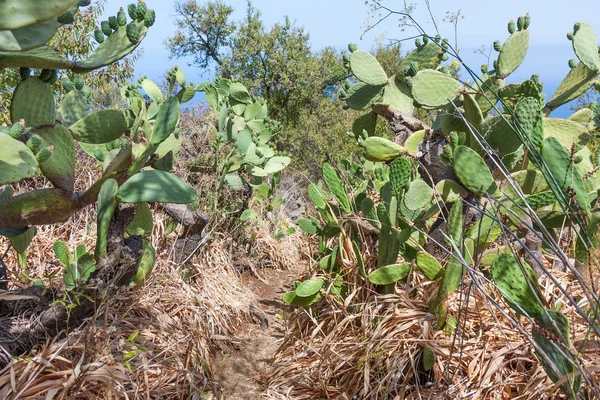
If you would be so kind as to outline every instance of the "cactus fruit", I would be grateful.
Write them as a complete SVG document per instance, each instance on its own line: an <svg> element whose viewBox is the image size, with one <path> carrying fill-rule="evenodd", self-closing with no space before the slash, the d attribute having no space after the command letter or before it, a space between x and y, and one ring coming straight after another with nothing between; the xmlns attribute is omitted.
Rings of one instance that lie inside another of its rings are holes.
<svg viewBox="0 0 600 400"><path fill-rule="evenodd" d="M137 18L137 6L134 4L129 4L128 7L128 12L129 16L132 20L136 20Z"/></svg>
<svg viewBox="0 0 600 400"><path fill-rule="evenodd" d="M529 13L526 13L525 17L524 15L523 25L523 29L528 29L528 28L530 24L530 17Z"/></svg>
<svg viewBox="0 0 600 400"><path fill-rule="evenodd" d="M84 85L84 81L83 76L78 74L79 75L75 75L73 83L76 90L82 90L82 89Z"/></svg>
<svg viewBox="0 0 600 400"><path fill-rule="evenodd" d="M127 20L126 15L122 7L121 7L119 12L117 14L117 21L119 26L124 26L127 24Z"/></svg>
<svg viewBox="0 0 600 400"><path fill-rule="evenodd" d="M50 150L46 149L43 149L37 153L36 154L36 159L39 164L44 163L52 156L52 152Z"/></svg>
<svg viewBox="0 0 600 400"><path fill-rule="evenodd" d="M75 21L73 13L71 11L67 11L66 13L58 17L57 21L61 24L64 25L71 24Z"/></svg>
<svg viewBox="0 0 600 400"><path fill-rule="evenodd" d="M144 19L144 24L146 27L150 27L154 25L155 21L155 11L150 9L146 11Z"/></svg>
<svg viewBox="0 0 600 400"><path fill-rule="evenodd" d="M112 30L108 22L109 21L102 21L100 25L100 27L102 31L107 37L111 35L112 34Z"/></svg>
<svg viewBox="0 0 600 400"><path fill-rule="evenodd" d="M128 24L126 28L126 32L128 40L133 44L135 44L139 42L140 38L140 34L139 30L137 26L133 21L132 23Z"/></svg>
<svg viewBox="0 0 600 400"><path fill-rule="evenodd" d="M144 1L142 0L138 0L137 11L137 20L141 22L142 21L143 21L146 15L147 7Z"/></svg>
<svg viewBox="0 0 600 400"><path fill-rule="evenodd" d="M502 45L500 41L499 40L495 40L497 41L494 41L493 46L494 50L498 52L500 52L500 51L502 47Z"/></svg>
<svg viewBox="0 0 600 400"><path fill-rule="evenodd" d="M109 16L108 21L108 23L111 29L114 31L118 30L120 26L117 20L116 16Z"/></svg>
<svg viewBox="0 0 600 400"><path fill-rule="evenodd" d="M482 64L480 68L481 73L483 74L487 74L488 72L488 64Z"/></svg>
<svg viewBox="0 0 600 400"><path fill-rule="evenodd" d="M351 44L348 44L348 49L350 53L354 53L358 48L359 47L355 44L353 43L349 43Z"/></svg>
<svg viewBox="0 0 600 400"><path fill-rule="evenodd" d="M19 68L19 73L21 80L24 80L30 77L30 70L29 68L25 68L21 67L23 68Z"/></svg>
<svg viewBox="0 0 600 400"><path fill-rule="evenodd" d="M105 39L103 31L99 29L96 29L94 32L94 37L96 41L100 44L104 42Z"/></svg>
<svg viewBox="0 0 600 400"><path fill-rule="evenodd" d="M568 62L569 68L573 69L574 68L576 67L577 63L578 62L574 59L570 59Z"/></svg>
<svg viewBox="0 0 600 400"><path fill-rule="evenodd" d="M517 20L517 28L519 31L523 29L524 27L524 17L520 16L519 16Z"/></svg>
<svg viewBox="0 0 600 400"><path fill-rule="evenodd" d="M422 40L420 39L422 38L416 38L415 41L415 47L418 48L422 46L423 44Z"/></svg>
<svg viewBox="0 0 600 400"><path fill-rule="evenodd" d="M402 155L407 153L406 149L402 146L395 143L387 139L380 137L373 136L359 142L359 144L364 150L364 156L367 160L375 162L388 161L392 160Z"/></svg>
<svg viewBox="0 0 600 400"><path fill-rule="evenodd" d="M507 27L508 29L509 34L514 34L516 30L515 23L513 19L512 18L509 22Z"/></svg>

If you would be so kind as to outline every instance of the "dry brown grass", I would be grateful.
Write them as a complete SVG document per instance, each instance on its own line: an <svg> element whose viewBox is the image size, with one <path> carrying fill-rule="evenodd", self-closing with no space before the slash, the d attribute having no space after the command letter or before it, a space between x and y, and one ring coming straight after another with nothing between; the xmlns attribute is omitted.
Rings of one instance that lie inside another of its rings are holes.
<svg viewBox="0 0 600 400"><path fill-rule="evenodd" d="M449 311L459 319L459 326L455 333L435 329L436 318L428 312L428 301L437 294L437 284L427 280L418 272L410 274L406 284L396 286L396 293L387 295L377 293L360 276L355 262L347 260L348 296L343 305L331 295L326 297L307 310L299 309L290 317L288 332L280 347L269 377L264 399L524 399L532 400L561 398L561 391L546 375L528 340L492 303L499 303L504 310L510 310L493 285L479 273L474 280L466 279L463 288L455 293L449 303ZM545 298L550 300L550 306L563 305L562 312L570 318L573 343L577 346L586 336L588 326L563 297L558 288L545 277L540 279ZM577 354L589 376L596 377L600 366L600 349L590 346ZM587 305L580 287L570 274L555 271L555 276L584 309ZM423 370L421 357L424 347L432 348L437 359L430 373ZM531 331L531 325L523 316L519 321L527 333Z"/></svg>

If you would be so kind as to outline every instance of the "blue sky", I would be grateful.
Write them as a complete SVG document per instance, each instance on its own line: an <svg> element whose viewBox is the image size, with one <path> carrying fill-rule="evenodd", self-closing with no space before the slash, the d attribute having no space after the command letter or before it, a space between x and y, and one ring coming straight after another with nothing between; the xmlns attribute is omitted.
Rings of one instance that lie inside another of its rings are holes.
<svg viewBox="0 0 600 400"><path fill-rule="evenodd" d="M504 0L500 3L477 0L429 0L433 15L441 22L440 31L454 43L454 31L452 26L441 21L447 11L460 12L464 17L458 24L458 47L463 58L477 72L481 64L487 62L486 58L473 52L484 45L489 48L495 39L503 41L508 37L507 24L510 19L529 12L531 16L531 40L529 52L524 63L507 81L522 81L537 72L545 84L545 90L548 98L568 71L568 60L575 57L565 33L572 30L574 22L583 21L590 23L600 35L600 21L597 17L600 7L596 0L579 0L575 3L566 2L530 0ZM350 42L354 42L364 49L371 48L380 34L389 38L400 39L412 36L412 31L401 32L398 28L396 18L387 20L360 40L366 21L368 9L363 0L305 0L301 1L279 0L254 0L253 5L261 11L266 27L281 21L286 15L310 33L312 47L317 50L329 45L344 48ZM160 79L166 70L176 64L183 68L189 80L196 82L211 79L211 74L201 74L197 67L187 65L189 60L171 59L163 41L174 32L172 0L145 0L149 8L156 9L157 21L143 42L144 56L136 65L136 75L146 74L153 79ZM425 0L415 0L416 11L414 15L424 28L434 33ZM235 9L234 19L242 20L246 7L246 0L224 0ZM120 6L125 4L123 0L108 0L105 10L108 15L114 15ZM384 4L393 9L400 9L401 1L384 0ZM406 46L414 45L411 40ZM497 56L493 52L492 59Z"/></svg>

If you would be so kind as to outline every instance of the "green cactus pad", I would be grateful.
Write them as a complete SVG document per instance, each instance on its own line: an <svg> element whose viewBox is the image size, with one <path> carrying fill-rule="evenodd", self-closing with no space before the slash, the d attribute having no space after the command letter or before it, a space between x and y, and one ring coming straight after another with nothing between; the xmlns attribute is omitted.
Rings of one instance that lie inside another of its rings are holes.
<svg viewBox="0 0 600 400"><path fill-rule="evenodd" d="M389 161L407 153L406 149L404 147L385 138L376 136L372 136L359 142L359 144L364 150L364 156L367 160L375 162Z"/></svg>
<svg viewBox="0 0 600 400"><path fill-rule="evenodd" d="M594 112L589 108L582 108L571 114L567 119L567 120L578 123L584 125L591 123L595 116Z"/></svg>
<svg viewBox="0 0 600 400"><path fill-rule="evenodd" d="M435 187L434 191L436 195L439 195L445 202L450 203L457 201L467 196L467 192L461 185L454 181L449 179L445 179L438 182Z"/></svg>
<svg viewBox="0 0 600 400"><path fill-rule="evenodd" d="M404 144L405 150L411 155L416 155L419 151L419 146L423 141L426 131L427 130L420 130L415 132L407 138Z"/></svg>
<svg viewBox="0 0 600 400"><path fill-rule="evenodd" d="M518 171L510 175L515 182L521 189L525 195L539 193L550 189L543 175L539 171L530 169L531 170L526 170ZM508 186L502 189L505 192L512 191L511 187Z"/></svg>
<svg viewBox="0 0 600 400"><path fill-rule="evenodd" d="M411 159L405 156L401 156L392 161L389 172L391 188L392 192L395 196L399 198L401 191L408 187L410 183L412 172L412 164Z"/></svg>
<svg viewBox="0 0 600 400"><path fill-rule="evenodd" d="M403 58L398 69L398 75L403 78L405 75L404 71L409 68L413 62L418 64L421 69L435 69L439 66L445 51L437 44L433 42L430 42L409 53Z"/></svg>
<svg viewBox="0 0 600 400"><path fill-rule="evenodd" d="M562 145L568 149L570 149L573 144L580 146L585 145L591 137L589 132L586 126L574 121L557 118L545 118L543 124L544 133L545 138L552 137L558 140Z"/></svg>
<svg viewBox="0 0 600 400"><path fill-rule="evenodd" d="M483 113L475 99L473 95L469 94L464 94L463 99L464 115L467 120L477 131L484 119ZM468 137L471 137L470 133Z"/></svg>
<svg viewBox="0 0 600 400"><path fill-rule="evenodd" d="M411 94L411 90L404 81L400 81L394 77L391 77L385 86L381 102L388 105L391 109L400 111L411 115L414 110L413 101Z"/></svg>
<svg viewBox="0 0 600 400"><path fill-rule="evenodd" d="M0 30L0 51L15 52L25 51L37 48L45 45L56 33L61 24L56 20L52 20L37 25L13 30Z"/></svg>
<svg viewBox="0 0 600 400"><path fill-rule="evenodd" d="M598 43L595 32L591 25L585 22L579 22L577 30L574 30L572 42L573 48L575 53L581 62L586 65L586 67L597 72L600 67L600 60L598 52Z"/></svg>
<svg viewBox="0 0 600 400"><path fill-rule="evenodd" d="M537 210L556 203L556 199L554 193L551 191L546 191L531 195L526 198L527 203L535 210Z"/></svg>
<svg viewBox="0 0 600 400"><path fill-rule="evenodd" d="M165 100L161 105L157 115L152 134L150 139L150 143L155 144L159 144L168 138L169 135L174 131L179 120L180 112L180 106L177 98L172 96Z"/></svg>
<svg viewBox="0 0 600 400"><path fill-rule="evenodd" d="M386 85L388 78L385 72L375 57L366 51L360 50L355 50L350 57L350 64L352 72L356 77L359 80L369 85L377 86Z"/></svg>
<svg viewBox="0 0 600 400"><path fill-rule="evenodd" d="M547 374L554 383L568 375L567 382L560 387L566 394L575 398L582 382L582 375L572 376L577 373L577 369L570 340L570 336L569 319L559 311L548 310L535 317L536 323L532 331L532 336L534 341L542 350L544 354L537 354Z"/></svg>
<svg viewBox="0 0 600 400"><path fill-rule="evenodd" d="M63 118L63 122L66 126L70 126L79 120L85 118L89 114L91 105L87 97L80 90L72 90L66 95L58 109Z"/></svg>
<svg viewBox="0 0 600 400"><path fill-rule="evenodd" d="M136 209L135 215L133 219L129 224L126 229L126 233L131 236L135 235L144 236L148 236L152 234L153 226L153 216L148 203L142 202L137 204Z"/></svg>
<svg viewBox="0 0 600 400"><path fill-rule="evenodd" d="M40 162L40 170L44 175L55 187L63 190L72 192L74 188L75 158L75 148L74 141L69 131L60 124L57 124L51 127L45 127L34 130L31 134L38 134L42 139L41 149L51 149L52 155L46 162Z"/></svg>
<svg viewBox="0 0 600 400"><path fill-rule="evenodd" d="M368 274L367 278L372 284L379 285L385 285L392 284L406 277L410 271L411 265L407 263L400 264L395 264L389 265L379 268Z"/></svg>
<svg viewBox="0 0 600 400"><path fill-rule="evenodd" d="M541 153L542 158L554 178L553 181L548 182L549 186L555 190L563 192L568 200L569 187L575 192L575 199L580 209L584 212L590 212L590 205L587 194L587 191L582 178L573 166L570 153L557 139L549 136L544 142Z"/></svg>
<svg viewBox="0 0 600 400"><path fill-rule="evenodd" d="M412 95L419 104L430 107L441 107L448 104L459 96L463 88L462 84L457 80L450 76L438 71L430 70L421 70L413 79Z"/></svg>
<svg viewBox="0 0 600 400"><path fill-rule="evenodd" d="M500 79L504 79L513 72L520 66L524 59L528 50L529 44L529 30L522 30L512 34L503 45L498 58L498 67L497 74Z"/></svg>
<svg viewBox="0 0 600 400"><path fill-rule="evenodd" d="M18 29L39 24L43 22L57 18L72 7L77 4L77 0L54 0L41 2L38 0L3 0L0 6L0 30L5 30Z"/></svg>
<svg viewBox="0 0 600 400"><path fill-rule="evenodd" d="M374 135L377 122L377 113L371 111L355 119L352 126L352 132L354 133L355 137L359 138L362 134L363 130L367 131L368 135L370 136Z"/></svg>
<svg viewBox="0 0 600 400"><path fill-rule="evenodd" d="M343 187L340 179L337 173L333 167L329 164L325 163L322 169L323 173L323 177L329 189L337 201L340 206L347 212L351 212L350 203L346 193Z"/></svg>
<svg viewBox="0 0 600 400"><path fill-rule="evenodd" d="M124 203L155 202L185 204L193 202L196 198L196 192L192 187L180 178L168 172L155 170L150 170L138 173L129 178L119 189L116 196L117 201Z"/></svg>
<svg viewBox="0 0 600 400"><path fill-rule="evenodd" d="M99 260L105 256L107 251L107 238L110 221L117 205L115 197L119 189L117 181L113 179L107 179L102 185L98 194L97 207L97 239L94 257Z"/></svg>
<svg viewBox="0 0 600 400"><path fill-rule="evenodd" d="M142 287L149 278L155 264L155 250L149 241L143 239L142 244L142 254L138 261L136 272L132 280L132 284L134 288L138 288Z"/></svg>
<svg viewBox="0 0 600 400"><path fill-rule="evenodd" d="M119 138L127 129L127 123L122 112L118 110L100 110L78 121L71 126L71 130L75 139L80 142L94 144L107 143Z"/></svg>
<svg viewBox="0 0 600 400"><path fill-rule="evenodd" d="M349 107L356 110L362 110L379 101L382 97L382 90L384 85L377 86L365 84L363 81L351 86L351 87L347 92L346 102Z"/></svg>
<svg viewBox="0 0 600 400"><path fill-rule="evenodd" d="M416 260L416 264L419 269L427 278L431 280L435 280L441 277L443 273L443 268L434 256L424 251L417 252Z"/></svg>
<svg viewBox="0 0 600 400"><path fill-rule="evenodd" d="M492 175L488 167L483 159L478 153L466 146L460 145L454 150L453 161L453 166L456 174L461 183L468 189L474 193L480 195L484 195L488 193L493 195L498 191Z"/></svg>
<svg viewBox="0 0 600 400"><path fill-rule="evenodd" d="M56 106L54 93L50 84L44 82L37 77L31 77L26 80L20 82L15 89L12 99L10 112L11 114L11 121L15 123L24 118L26 126L31 126L54 125L56 117Z"/></svg>
<svg viewBox="0 0 600 400"><path fill-rule="evenodd" d="M164 101L164 97L161 90L156 83L151 80L147 79L143 79L140 85L149 97L155 102L160 103Z"/></svg>
<svg viewBox="0 0 600 400"><path fill-rule="evenodd" d="M407 208L412 211L416 211L430 203L433 195L433 189L422 180L414 180L410 185L408 190L404 196L404 203Z"/></svg>
<svg viewBox="0 0 600 400"><path fill-rule="evenodd" d="M104 42L100 44L88 58L77 62L73 72L81 73L88 72L105 66L115 62L126 56L135 50L139 45L149 29L143 23L134 21L128 25L135 24L139 33L139 42L133 43L127 38L127 29L120 29L109 36Z"/></svg>
<svg viewBox="0 0 600 400"><path fill-rule="evenodd" d="M31 50L19 52L4 52L0 51L0 68L11 67L17 68L20 67L24 67L40 69L70 69L74 67L75 63L67 58L62 53L51 47L47 46L43 46Z"/></svg>
<svg viewBox="0 0 600 400"><path fill-rule="evenodd" d="M5 134L0 134L0 164L3 168L0 168L0 185L17 182L22 179L34 176L38 169L38 163L34 154L25 144Z"/></svg>
<svg viewBox="0 0 600 400"><path fill-rule="evenodd" d="M544 130L543 115L540 102L536 98L530 97L524 97L517 105L515 111L515 117L533 144L539 148L541 146L544 139Z"/></svg>
<svg viewBox="0 0 600 400"><path fill-rule="evenodd" d="M589 69L585 64L579 63L575 68L571 69L567 75L553 94L546 106L552 111L553 110L577 98L583 94L596 83L598 79L598 75L597 71Z"/></svg>
<svg viewBox="0 0 600 400"><path fill-rule="evenodd" d="M516 152L520 148L522 147L522 142L514 131L510 122L511 120L509 116L495 115L485 119L481 127L481 131L491 148L497 151L500 157Z"/></svg>
<svg viewBox="0 0 600 400"><path fill-rule="evenodd" d="M509 306L519 314L524 312L531 317L535 317L541 314L544 310L543 305L539 302L542 298L541 292L535 274L529 265L523 261L520 263L512 253L505 253L499 255L494 261L491 268L492 278Z"/></svg>

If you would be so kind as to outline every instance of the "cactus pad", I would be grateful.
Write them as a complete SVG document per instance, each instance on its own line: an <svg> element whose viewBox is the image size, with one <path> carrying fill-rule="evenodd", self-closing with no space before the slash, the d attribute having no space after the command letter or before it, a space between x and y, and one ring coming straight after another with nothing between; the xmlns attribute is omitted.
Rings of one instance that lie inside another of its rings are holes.
<svg viewBox="0 0 600 400"><path fill-rule="evenodd" d="M585 64L579 63L575 68L571 69L567 75L553 94L546 106L551 110L553 110L568 102L575 99L584 93L596 83L598 75L597 71L589 69Z"/></svg>
<svg viewBox="0 0 600 400"><path fill-rule="evenodd" d="M142 244L142 254L138 261L136 273L132 279L132 283L135 288L139 288L144 285L144 284L150 276L154 266L155 262L155 250L149 241L143 239Z"/></svg>
<svg viewBox="0 0 600 400"><path fill-rule="evenodd" d="M390 165L390 170L389 174L392 193L399 198L402 190L408 187L411 179L412 167L412 163L410 159L405 156L401 156L392 161Z"/></svg>
<svg viewBox="0 0 600 400"><path fill-rule="evenodd" d="M28 27L12 30L0 30L0 51L17 52L34 49L45 45L56 33L61 24L56 20L51 20L46 22Z"/></svg>
<svg viewBox="0 0 600 400"><path fill-rule="evenodd" d="M96 144L107 143L120 137L127 129L127 123L122 112L118 110L100 110L78 121L71 126L74 138L78 141L85 143Z"/></svg>
<svg viewBox="0 0 600 400"><path fill-rule="evenodd" d="M370 273L367 278L370 282L376 285L385 285L392 284L406 277L410 271L411 265L407 263L401 264L394 264L385 266L377 269Z"/></svg>
<svg viewBox="0 0 600 400"><path fill-rule="evenodd" d="M51 157L47 160L39 163L41 171L44 175L55 187L63 190L72 192L74 188L75 158L75 148L74 141L69 131L60 124L57 124L51 127L43 127L31 132L38 135L42 138L41 149L51 149L52 153Z"/></svg>
<svg viewBox="0 0 600 400"><path fill-rule="evenodd" d="M457 98L461 93L463 86L459 81L448 75L434 70L421 70L413 79L412 93L415 101L425 106L432 107L441 107L446 105L451 101Z"/></svg>
<svg viewBox="0 0 600 400"><path fill-rule="evenodd" d="M362 134L363 130L367 131L367 134L370 136L374 135L377 122L377 114L371 111L355 119L352 126L352 132L354 133L355 137L359 138Z"/></svg>
<svg viewBox="0 0 600 400"><path fill-rule="evenodd" d="M407 208L412 211L416 211L430 203L433 195L433 189L422 180L414 180L410 185L408 190L405 194L404 199L404 203Z"/></svg>
<svg viewBox="0 0 600 400"><path fill-rule="evenodd" d="M175 129L179 119L180 113L179 102L177 98L172 96L165 100L161 105L157 115L152 134L150 139L150 143L155 144L159 144L168 138Z"/></svg>
<svg viewBox="0 0 600 400"><path fill-rule="evenodd" d="M77 4L77 0L54 0L41 2L38 0L3 0L0 6L0 30L18 29L38 24L58 17Z"/></svg>
<svg viewBox="0 0 600 400"><path fill-rule="evenodd" d="M385 72L375 57L366 51L356 50L350 55L350 64L352 73L356 76L357 79L366 84L377 86L386 85L388 78Z"/></svg>
<svg viewBox="0 0 600 400"><path fill-rule="evenodd" d="M535 317L539 315L543 312L543 305L539 302L542 298L541 292L535 274L529 265L523 261L519 262L512 253L505 253L499 255L494 261L491 268L492 278L509 306L515 310L518 314L526 313L529 317Z"/></svg>
<svg viewBox="0 0 600 400"><path fill-rule="evenodd" d="M38 163L34 154L25 144L5 134L0 134L0 166L0 185L17 182L22 179L34 176L38 169Z"/></svg>
<svg viewBox="0 0 600 400"><path fill-rule="evenodd" d="M116 180L112 179L107 179L102 185L98 194L97 207L97 239L95 251L95 256L96 260L99 260L106 255L107 249L107 238L110 221L118 203L116 202L115 196L119 188Z"/></svg>
<svg viewBox="0 0 600 400"><path fill-rule="evenodd" d="M562 145L568 149L574 144L578 146L586 144L590 138L589 132L586 126L574 121L557 118L546 118L543 123L544 135L546 138L553 137L559 141Z"/></svg>
<svg viewBox="0 0 600 400"><path fill-rule="evenodd" d="M26 126L32 126L53 125L56 117L56 106L54 93L50 84L44 82L37 77L32 77L20 82L15 89L12 99L10 112L11 114L11 120L15 123L24 118Z"/></svg>
<svg viewBox="0 0 600 400"><path fill-rule="evenodd" d="M124 203L155 202L185 204L193 202L196 198L196 192L192 187L180 178L165 171L153 170L139 172L129 178L119 189L116 196L117 201Z"/></svg>
<svg viewBox="0 0 600 400"><path fill-rule="evenodd" d="M509 37L502 47L500 51L497 64L498 66L497 74L500 79L504 79L518 68L525 58L529 44L529 30L522 30L514 33Z"/></svg>
<svg viewBox="0 0 600 400"><path fill-rule="evenodd" d="M443 272L443 269L435 257L428 253L424 251L417 252L416 260L416 264L419 269L427 278L431 280L435 280L442 276Z"/></svg>
<svg viewBox="0 0 600 400"><path fill-rule="evenodd" d="M377 86L365 84L363 81L351 86L351 87L347 92L346 102L349 107L356 110L362 110L368 107L372 104L379 101L382 96L382 90L384 85Z"/></svg>
<svg viewBox="0 0 600 400"><path fill-rule="evenodd" d="M574 30L572 42L573 48L575 53L581 62L587 66L590 70L598 71L600 67L600 60L598 52L598 42L592 26L584 22L577 23L578 29Z"/></svg>
<svg viewBox="0 0 600 400"><path fill-rule="evenodd" d="M338 175L334 168L330 164L324 163L322 170L324 179L329 189L337 201L340 206L347 212L351 212L350 204L349 200Z"/></svg>
<svg viewBox="0 0 600 400"><path fill-rule="evenodd" d="M364 156L367 160L375 162L389 161L407 153L404 147L385 138L373 136L359 142L359 144L364 150Z"/></svg>
<svg viewBox="0 0 600 400"><path fill-rule="evenodd" d="M476 152L470 148L462 145L458 145L454 152L453 159L453 166L456 174L461 183L468 189L474 193L479 195L492 194L496 193L497 188L492 175L488 167L482 157Z"/></svg>
<svg viewBox="0 0 600 400"><path fill-rule="evenodd" d="M570 187L575 193L575 199L580 209L585 212L590 211L590 205L587 194L587 191L582 178L573 166L570 153L557 139L550 137L544 141L541 153L542 158L553 177L552 181L548 182L549 186L555 190L562 191L568 200L569 196L568 194Z"/></svg>
<svg viewBox="0 0 600 400"><path fill-rule="evenodd" d="M90 113L90 103L86 96L79 90L72 90L66 95L58 109L63 118L63 122L66 126L70 126L79 120L84 118Z"/></svg>
<svg viewBox="0 0 600 400"><path fill-rule="evenodd" d="M462 198L466 197L467 193L461 185L454 181L449 179L445 179L438 182L435 187L435 193L439 195L445 202L450 203L460 200Z"/></svg>
<svg viewBox="0 0 600 400"><path fill-rule="evenodd" d="M383 96L381 102L388 105L391 109L400 111L411 115L414 109L412 96L411 95L411 89L407 86L405 82L397 80L395 77L391 77L384 88Z"/></svg>
<svg viewBox="0 0 600 400"><path fill-rule="evenodd" d="M525 133L536 147L541 147L544 137L544 131L543 116L540 103L536 98L530 97L524 97L517 105L515 111L515 116Z"/></svg>
<svg viewBox="0 0 600 400"><path fill-rule="evenodd" d="M398 69L398 74L401 78L405 76L405 70L409 69L413 62L417 64L422 69L434 69L438 67L444 54L444 51L437 43L429 42L409 53L403 58Z"/></svg>

